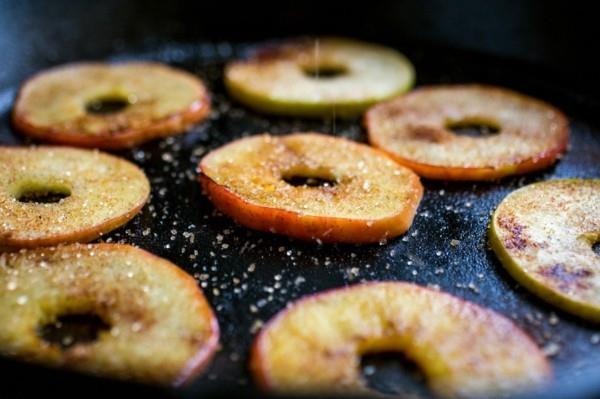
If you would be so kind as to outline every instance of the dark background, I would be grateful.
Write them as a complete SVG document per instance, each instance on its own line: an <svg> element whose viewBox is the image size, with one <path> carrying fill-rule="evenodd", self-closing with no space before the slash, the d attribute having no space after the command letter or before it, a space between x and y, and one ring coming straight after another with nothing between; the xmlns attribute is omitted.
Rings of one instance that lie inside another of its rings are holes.
<svg viewBox="0 0 600 399"><path fill-rule="evenodd" d="M592 155L597 153L598 141L589 139L599 131L597 120L600 96L598 73L600 62L595 57L600 36L596 13L593 7L577 1L556 2L527 0L455 1L368 1L360 6L350 1L261 2L249 1L239 4L222 0L202 1L86 1L46 0L14 1L0 0L0 92L11 94L18 84L33 73L56 64L146 51L204 41L225 42L251 42L288 36L333 34L369 40L407 50L418 69L419 83L472 80L504 84L548 100L567 111L576 123L573 144L577 151L548 174L563 178L574 173L594 175ZM36 368L0 358L0 397L24 397L41 390L96 397L114 394L159 397L171 396L173 392ZM295 121L267 119L245 112L243 124L223 118L210 122L208 128L201 127L187 136L191 140L206 140L210 149L233 137L227 135L251 127L294 125ZM492 275L489 286L500 294L484 299L494 308L519 310L522 306L547 311L548 307L525 294L505 289L513 286L513 281L501 272ZM439 236L436 227L444 227L440 199L434 195L441 186L453 194L446 203L461 199L462 187L448 187L427 182L430 195L423 204L440 224L430 228L431 236ZM508 190L518 186L516 178L499 187L484 187L482 191L497 191L482 209L486 211ZM595 396L598 380L574 377L574 384L581 387L579 398ZM225 345L239 334L224 310L220 313ZM283 238L253 233L252 238L264 238L264 243L311 249L311 244L290 243ZM9 127L8 110L12 99L0 96L0 131ZM324 247L321 251L344 264L346 247ZM485 224L477 222L464 238L477 242L473 235L485 237ZM232 225L228 219L212 220L207 233L217 233L219 228ZM170 253L161 251L162 237L146 245L161 256L172 258ZM315 269L312 281L334 284L338 282ZM493 258L481 260L480 252L474 251L478 257L472 266L494 267ZM180 194L184 198L202 198L195 185ZM240 300L235 298L220 301L233 314ZM200 210L193 208L187 212L211 212L212 206L202 199ZM578 321L561 313L562 323L578 328ZM223 92L219 77L211 81L213 93ZM163 172L149 161L146 171L159 176ZM366 257L379 252L377 248L365 247L360 249ZM150 143L146 152L160 154L163 148ZM237 388L237 395L251 395L251 387ZM214 103L228 105L226 96L219 94ZM198 392L191 389L178 396L199 397ZM446 288L453 287L457 277L448 275ZM213 363L215 368L224 367L222 356ZM264 277L271 277L267 264L262 264ZM139 218L131 226L135 231L145 219ZM205 254L212 247L208 240L202 248ZM239 329L247 340L246 325ZM335 275L336 262L327 273ZM278 259L273 259L273 269L278 270ZM246 229L233 227L241 235ZM456 221L457 231L465 227ZM402 250L404 243L392 243ZM230 393L216 391L225 398ZM208 294L212 304L219 302ZM262 249L266 255L269 251L265 244ZM203 380L198 383L204 386L210 381ZM507 303L493 301L508 298ZM418 226L423 235L427 228ZM545 178L535 174L530 179ZM275 305L269 312L273 313L278 309ZM587 173L580 165L588 165Z"/></svg>
<svg viewBox="0 0 600 399"><path fill-rule="evenodd" d="M165 41L217 40L224 41L252 41L279 36L306 34L337 34L396 44L406 42L422 42L467 49L543 64L556 71L556 80L576 81L583 89L598 88L597 72L600 68L600 62L596 59L600 30L593 2L574 1L490 0L485 1L471 0L456 1L436 0L367 1L362 4L351 1L323 1L281 2L247 1L238 3L220 0L172 1L110 0L101 1L35 0L12 1L0 0L0 88L33 72L31 66L75 60L101 58L105 55L132 47L150 47Z"/></svg>

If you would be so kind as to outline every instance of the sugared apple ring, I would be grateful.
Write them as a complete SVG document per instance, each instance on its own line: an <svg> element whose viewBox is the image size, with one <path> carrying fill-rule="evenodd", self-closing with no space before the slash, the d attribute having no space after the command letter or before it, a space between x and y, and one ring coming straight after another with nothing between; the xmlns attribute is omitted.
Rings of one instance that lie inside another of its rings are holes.
<svg viewBox="0 0 600 399"><path fill-rule="evenodd" d="M507 196L500 204L493 215L489 233L491 246L507 270L522 284L543 299L574 314L593 321L600 322L600 256L592 251L592 246L600 241L600 179L566 179L535 183L516 190Z"/></svg>
<svg viewBox="0 0 600 399"><path fill-rule="evenodd" d="M98 151L60 147L0 147L0 243L0 248L19 248L55 245L60 243L89 241L126 223L140 211L148 198L150 187L145 174L135 165L125 160Z"/></svg>
<svg viewBox="0 0 600 399"><path fill-rule="evenodd" d="M231 95L248 106L264 112L284 115L318 117L352 116L360 114L370 105L403 93L412 87L414 79L414 70L409 60L394 50L377 45L341 38L319 38L291 41L275 46L262 48L252 58L233 62L227 65L225 73L225 82Z"/></svg>
<svg viewBox="0 0 600 399"><path fill-rule="evenodd" d="M144 251L127 245L109 244L76 244L68 246L0 254L0 354L53 367L62 367L91 374L158 384L180 384L198 374L207 363L217 348L219 331L216 318L194 279L173 264ZM47 340L43 334L52 326L70 317L95 317L101 320L102 327L88 343L65 340L55 342Z"/></svg>
<svg viewBox="0 0 600 399"><path fill-rule="evenodd" d="M280 137L263 135L240 139L210 153L200 161L201 182L207 194L217 208L243 225L258 230L282 234L301 239L328 242L368 243L395 237L403 233L410 227L423 191L418 176L408 169L396 163L384 154L367 146L344 139L315 133L298 133Z"/></svg>
<svg viewBox="0 0 600 399"><path fill-rule="evenodd" d="M478 85L457 85L453 86L434 86L420 88L406 95L375 106L366 113L365 121L371 144L389 153L399 162L409 167L423 177L446 180L487 180L544 169L551 165L566 150L568 139L568 120L559 110L543 102L503 88ZM455 134L450 128L472 124L488 126L499 130L497 134L480 137L472 137Z"/></svg>
<svg viewBox="0 0 600 399"><path fill-rule="evenodd" d="M400 351L417 364L423 373L429 386L436 394L446 397L489 397L537 388L551 377L550 366L542 352L534 342L512 322L496 313L444 293L406 283L386 282L362 284L318 294L299 300L281 312L264 327L254 342L251 358L251 368L258 384L265 389L288 394L316 393L359 394L368 390L360 370L360 359L363 354L386 351Z"/></svg>
<svg viewBox="0 0 600 399"><path fill-rule="evenodd" d="M24 84L20 90L14 107L13 118L15 126L26 135L45 141L76 146L113 149L131 147L149 140L180 133L190 125L205 118L210 108L210 102L206 88L200 80L189 73L160 64L131 62L117 64L85 63L65 65L45 71L33 77Z"/></svg>

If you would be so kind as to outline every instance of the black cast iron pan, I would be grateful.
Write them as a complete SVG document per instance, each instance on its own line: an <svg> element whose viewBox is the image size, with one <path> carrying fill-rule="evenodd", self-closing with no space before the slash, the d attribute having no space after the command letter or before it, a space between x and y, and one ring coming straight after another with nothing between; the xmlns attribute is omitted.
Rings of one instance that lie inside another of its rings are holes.
<svg viewBox="0 0 600 399"><path fill-rule="evenodd" d="M548 101L565 111L571 122L571 139L568 153L557 165L544 172L487 183L449 183L424 181L425 195L409 233L384 245L319 245L251 231L216 213L211 203L202 195L196 172L197 162L205 153L238 137L268 131L274 134L312 130L366 141L359 119L346 121L331 119L320 121L272 117L257 114L230 100L222 85L222 67L227 60L244 55L256 42L193 40L171 40L167 37L151 43L116 41L109 50L94 57L110 61L133 60L156 60L188 70L206 80L212 93L213 111L208 121L192 128L188 134L116 153L142 166L152 183L152 196L142 213L126 226L102 238L106 241L132 243L175 262L196 278L215 309L221 326L221 349L204 375L182 389L168 390L106 380L32 366L7 359L0 359L4 392L26 395L40 388L65 393L82 392L94 396L119 393L150 396L179 397L257 395L247 370L248 352L256 329L293 299L334 287L374 280L399 280L439 286L442 290L493 309L511 318L551 354L557 383L539 397L589 398L600 395L600 328L551 307L522 289L505 271L487 247L486 230L490 213L507 193L523 185L556 177L600 177L600 98L565 78L557 79L552 68L413 40L380 40L401 50L415 63L418 84L478 82L505 86ZM420 380L406 372L407 366L397 357L376 356L363 361L378 371L370 384L382 392L407 392L427 395ZM0 144L30 144L10 126L10 113L16 90L26 74L20 69L0 78ZM73 39L81 48L81 57L75 49L58 50L50 60L33 55L25 70L33 72L59 63L89 58L94 55L83 38ZM460 240L458 247L451 246L450 240Z"/></svg>

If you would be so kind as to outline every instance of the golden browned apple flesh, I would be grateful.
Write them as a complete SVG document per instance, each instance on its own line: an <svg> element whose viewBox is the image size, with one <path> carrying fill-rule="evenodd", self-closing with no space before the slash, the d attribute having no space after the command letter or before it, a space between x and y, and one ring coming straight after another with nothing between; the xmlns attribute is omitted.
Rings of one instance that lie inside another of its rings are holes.
<svg viewBox="0 0 600 399"><path fill-rule="evenodd" d="M132 147L153 139L182 133L191 125L205 119L210 109L210 101L206 87L200 79L184 71L157 63L145 62L128 62L115 64L93 63L80 63L63 65L40 73L31 78L21 87L14 107L13 120L16 128L26 135L43 141L74 146L113 149Z"/></svg>
<svg viewBox="0 0 600 399"><path fill-rule="evenodd" d="M133 164L123 159L98 151L61 147L0 147L0 249L30 248L73 242L88 242L128 222L143 208L150 191L150 185L143 171Z"/></svg>
<svg viewBox="0 0 600 399"><path fill-rule="evenodd" d="M127 245L113 244L74 244L74 245L0 254L0 354L52 367L66 368L90 374L154 384L178 385L196 376L209 362L218 345L218 325L213 312L193 278L171 263L142 250ZM46 338L41 332L68 317L93 316L100 319L103 326L91 340L55 342Z"/></svg>
<svg viewBox="0 0 600 399"><path fill-rule="evenodd" d="M209 153L200 162L200 179L205 192L218 209L243 225L256 230L281 234L305 240L333 242L367 243L390 239L403 233L410 227L423 192L418 176L377 150L345 139L314 133L297 133L279 137L267 135L254 136L237 140Z"/></svg>
<svg viewBox="0 0 600 399"><path fill-rule="evenodd" d="M541 101L504 88L480 85L440 85L420 88L404 96L373 106L366 114L365 119L370 143L388 153L401 163L425 178L445 180L492 180L511 175L523 174L544 169L552 165L566 151L568 140L568 120L561 111ZM459 134L454 130L470 126L478 126L496 134L485 134L474 136Z"/></svg>
<svg viewBox="0 0 600 399"><path fill-rule="evenodd" d="M538 388L552 376L550 366L541 350L522 330L503 316L447 294L411 284L395 282L361 284L303 298L282 311L264 327L254 342L251 358L251 367L256 380L263 388L280 393L343 394L368 392L359 367L362 354L395 351L403 353L420 367L431 390L440 396L466 398L505 395Z"/></svg>
<svg viewBox="0 0 600 399"><path fill-rule="evenodd" d="M500 204L493 215L489 232L490 244L504 266L517 281L541 298L571 313L592 321L600 322L600 255L593 251L593 245L600 242L600 179L563 179L530 184L509 194Z"/></svg>

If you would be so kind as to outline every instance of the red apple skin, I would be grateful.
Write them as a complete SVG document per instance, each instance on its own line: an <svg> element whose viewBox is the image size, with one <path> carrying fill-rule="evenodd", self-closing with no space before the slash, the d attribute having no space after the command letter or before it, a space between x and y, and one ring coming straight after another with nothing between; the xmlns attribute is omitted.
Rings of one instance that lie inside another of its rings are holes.
<svg viewBox="0 0 600 399"><path fill-rule="evenodd" d="M240 224L259 231L277 233L307 241L318 240L325 243L343 242L360 244L377 242L398 236L406 232L412 224L417 208L423 194L423 188L418 179L414 179L414 197L410 201L414 206L403 208L402 212L390 217L371 221L355 219L303 215L295 212L253 204L246 201L226 188L217 184L206 175L200 174L200 183L207 195L219 210L232 218Z"/></svg>
<svg viewBox="0 0 600 399"><path fill-rule="evenodd" d="M557 160L567 149L568 141L568 137L565 137L563 141L556 147L542 154L535 158L531 158L516 164L500 168L479 168L445 167L420 163L399 157L390 152L386 153L397 162L409 168L419 175L425 178L435 180L460 181L491 181L498 180L511 175L521 175L543 170L553 165Z"/></svg>

